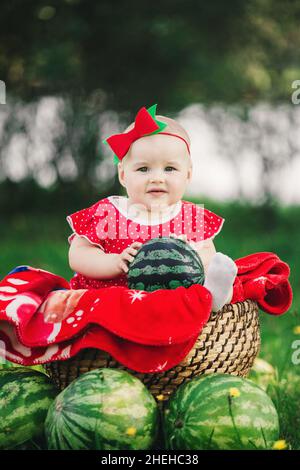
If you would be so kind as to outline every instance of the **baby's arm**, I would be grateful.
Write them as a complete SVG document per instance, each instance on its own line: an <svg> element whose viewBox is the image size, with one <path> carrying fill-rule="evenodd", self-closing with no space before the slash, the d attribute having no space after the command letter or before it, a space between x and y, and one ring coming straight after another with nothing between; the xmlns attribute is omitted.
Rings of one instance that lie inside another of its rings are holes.
<svg viewBox="0 0 300 470"><path fill-rule="evenodd" d="M197 242L192 242L191 245L197 252L200 257L203 264L205 276L207 273L208 267L212 259L216 253L216 249L212 240L203 240L205 241Z"/></svg>
<svg viewBox="0 0 300 470"><path fill-rule="evenodd" d="M73 239L69 251L69 265L72 270L90 278L97 279L101 279L114 278L120 274L117 264L117 254L105 254L102 249L92 244L84 238L77 235Z"/></svg>
<svg viewBox="0 0 300 470"><path fill-rule="evenodd" d="M121 254L110 253L106 254L102 249L92 244L83 237L76 235L73 239L69 251L69 264L72 270L87 277L95 279L112 279L128 271L126 261L131 261L136 253L136 249L142 244L138 242L135 242L124 250Z"/></svg>

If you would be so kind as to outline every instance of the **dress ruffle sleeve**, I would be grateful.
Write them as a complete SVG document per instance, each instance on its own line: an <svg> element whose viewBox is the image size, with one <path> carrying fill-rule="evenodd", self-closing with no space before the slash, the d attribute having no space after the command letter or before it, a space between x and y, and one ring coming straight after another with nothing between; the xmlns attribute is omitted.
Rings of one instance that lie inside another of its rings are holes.
<svg viewBox="0 0 300 470"><path fill-rule="evenodd" d="M204 209L204 238L205 240L210 239L214 239L214 238L221 230L223 226L225 219L208 210L209 209Z"/></svg>
<svg viewBox="0 0 300 470"><path fill-rule="evenodd" d="M190 236L187 237L194 242L198 242L214 238L221 230L225 219L210 211L202 206L204 205L191 204L186 205L187 223L185 228L187 235L191 231ZM187 221L191 220L191 224Z"/></svg>
<svg viewBox="0 0 300 470"><path fill-rule="evenodd" d="M77 235L86 239L92 244L97 246L105 251L105 239L99 237L99 226L102 222L99 214L102 212L98 210L101 201L88 208L80 210L74 213L67 216L66 219L70 226L73 232L68 238L69 243L71 244L74 237Z"/></svg>

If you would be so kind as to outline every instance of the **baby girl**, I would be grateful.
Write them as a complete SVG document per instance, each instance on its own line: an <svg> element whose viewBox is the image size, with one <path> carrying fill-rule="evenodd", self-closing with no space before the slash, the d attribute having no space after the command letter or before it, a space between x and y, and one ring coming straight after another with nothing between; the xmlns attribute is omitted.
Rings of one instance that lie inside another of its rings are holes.
<svg viewBox="0 0 300 470"><path fill-rule="evenodd" d="M225 219L202 207L182 199L192 175L192 163L190 153L190 139L184 128L175 120L162 116L155 116L156 105L148 109L141 107L134 122L121 134L117 134L108 138L107 142L115 154L120 184L126 189L127 196L110 196L97 202L90 207L71 214L67 218L73 232L70 237L69 262L71 269L76 272L70 283L73 289L84 289L123 285L127 287L127 277L128 267L142 244L152 238L162 236L179 237L189 243L198 253L203 263L205 274L205 287L211 292L213 300L212 310L217 311L231 300L233 283L238 269L231 258L216 251L213 240L220 231Z"/></svg>

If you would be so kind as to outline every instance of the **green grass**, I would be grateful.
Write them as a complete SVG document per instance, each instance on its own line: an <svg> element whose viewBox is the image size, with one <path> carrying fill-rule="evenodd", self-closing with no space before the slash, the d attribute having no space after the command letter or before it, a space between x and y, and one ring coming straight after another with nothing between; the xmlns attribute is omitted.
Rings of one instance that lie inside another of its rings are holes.
<svg viewBox="0 0 300 470"><path fill-rule="evenodd" d="M300 340L300 335L294 332L294 328L300 325L300 262L300 208L296 207L284 209L276 206L269 208L257 208L239 204L219 205L210 201L205 206L226 219L222 232L215 239L216 249L230 256L234 259L256 252L274 252L284 261L288 263L291 269L290 281L293 289L294 297L293 304L289 312L277 318L261 311L261 333L262 343L260 357L272 364L278 370L278 379L271 391L279 413L281 425L281 438L286 439L291 449L300 449L300 365L293 364L292 357L294 351L292 347L293 341ZM54 216L21 214L12 216L9 220L0 218L0 279L17 265L25 264L51 271L67 279L72 278L72 272L68 266L68 244L67 240L70 230L63 216L53 217Z"/></svg>

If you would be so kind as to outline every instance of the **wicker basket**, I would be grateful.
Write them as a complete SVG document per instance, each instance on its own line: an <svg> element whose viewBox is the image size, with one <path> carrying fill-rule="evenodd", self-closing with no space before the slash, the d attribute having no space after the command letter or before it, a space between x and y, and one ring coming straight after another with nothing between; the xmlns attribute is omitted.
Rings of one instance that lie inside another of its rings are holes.
<svg viewBox="0 0 300 470"><path fill-rule="evenodd" d="M61 390L81 374L93 369L111 367L129 371L133 375L139 378L147 387L160 404L168 400L169 396L182 384L201 374L214 373L228 373L233 375L246 376L249 371L258 352L260 346L259 313L257 304L253 301L248 300L234 304L226 304L220 312L212 313L209 320L202 330L193 348L181 363L171 369L161 373L139 373L125 367L112 358L108 353L97 349L85 349L74 357L65 361L57 361L45 365L47 371Z"/></svg>

